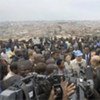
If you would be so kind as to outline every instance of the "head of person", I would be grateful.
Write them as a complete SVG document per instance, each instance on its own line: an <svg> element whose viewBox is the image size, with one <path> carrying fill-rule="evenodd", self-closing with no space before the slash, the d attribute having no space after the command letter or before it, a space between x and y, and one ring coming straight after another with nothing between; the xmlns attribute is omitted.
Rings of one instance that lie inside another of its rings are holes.
<svg viewBox="0 0 100 100"><path fill-rule="evenodd" d="M59 57L59 52L58 51L54 51L51 55L54 59L58 59Z"/></svg>
<svg viewBox="0 0 100 100"><path fill-rule="evenodd" d="M96 55L92 57L90 63L91 61L91 64L93 67L95 69L99 67L100 67L100 56Z"/></svg>
<svg viewBox="0 0 100 100"><path fill-rule="evenodd" d="M75 51L75 55L77 62L81 62L82 60L83 53L79 50L78 49L76 53Z"/></svg>
<svg viewBox="0 0 100 100"><path fill-rule="evenodd" d="M46 68L47 67L45 63L41 62L39 62L35 67L35 69L34 69L36 73L41 74L45 74Z"/></svg>
<svg viewBox="0 0 100 100"><path fill-rule="evenodd" d="M95 56L96 55L96 51L91 51L91 57Z"/></svg>
<svg viewBox="0 0 100 100"><path fill-rule="evenodd" d="M22 57L22 55L23 55L21 50L17 50L16 49L15 54L17 57Z"/></svg>
<svg viewBox="0 0 100 100"><path fill-rule="evenodd" d="M12 43L12 39L9 39L9 43Z"/></svg>
<svg viewBox="0 0 100 100"><path fill-rule="evenodd" d="M56 69L57 71L57 65L55 64L48 64L46 70L46 74L48 75L52 74Z"/></svg>
<svg viewBox="0 0 100 100"><path fill-rule="evenodd" d="M68 62L70 62L72 57L72 55L71 54L67 54L65 57L65 61Z"/></svg>
<svg viewBox="0 0 100 100"><path fill-rule="evenodd" d="M55 64L55 60L52 58L50 58L46 60L46 64Z"/></svg>
<svg viewBox="0 0 100 100"><path fill-rule="evenodd" d="M13 74L18 74L18 64L16 62L12 62L14 63L11 63L10 68L9 68L11 72L15 73Z"/></svg>
<svg viewBox="0 0 100 100"><path fill-rule="evenodd" d="M33 68L32 63L28 60L22 60L24 61L20 61L18 62L19 74L24 77L28 75L29 73L33 72Z"/></svg>
<svg viewBox="0 0 100 100"><path fill-rule="evenodd" d="M84 51L87 55L90 51L90 50L89 46L85 46L84 49Z"/></svg>
<svg viewBox="0 0 100 100"><path fill-rule="evenodd" d="M57 63L58 68L60 69L64 69L65 68L64 61L62 59L58 59L56 65Z"/></svg>
<svg viewBox="0 0 100 100"><path fill-rule="evenodd" d="M100 48L97 48L96 51L96 55L99 55L100 57Z"/></svg>
<svg viewBox="0 0 100 100"><path fill-rule="evenodd" d="M41 54L36 54L34 57L34 61L36 64L40 62L45 62L45 59L43 55Z"/></svg>

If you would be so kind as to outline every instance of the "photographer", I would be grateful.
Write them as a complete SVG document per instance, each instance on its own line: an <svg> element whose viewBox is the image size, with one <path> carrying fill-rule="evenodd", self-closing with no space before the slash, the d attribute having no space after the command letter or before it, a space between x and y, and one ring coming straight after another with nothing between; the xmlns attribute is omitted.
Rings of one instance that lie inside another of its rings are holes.
<svg viewBox="0 0 100 100"><path fill-rule="evenodd" d="M74 93L75 87L73 83L69 85L68 82L64 81L63 80L61 77L61 83L60 83L62 90L63 95L62 100L67 100L69 96L73 93ZM54 64L50 64L47 66L46 73L48 73L48 75L52 75L54 70L57 70L57 66ZM56 100L56 99L58 95L58 94L55 93L55 89L53 85L49 98L49 100ZM63 61L61 60L60 60L61 62ZM63 72L63 74L64 74L64 73Z"/></svg>

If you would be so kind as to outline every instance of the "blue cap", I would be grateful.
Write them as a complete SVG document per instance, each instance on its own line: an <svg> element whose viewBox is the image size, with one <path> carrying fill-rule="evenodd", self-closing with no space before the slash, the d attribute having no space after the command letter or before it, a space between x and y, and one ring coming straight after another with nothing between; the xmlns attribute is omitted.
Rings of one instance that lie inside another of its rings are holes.
<svg viewBox="0 0 100 100"><path fill-rule="evenodd" d="M83 53L79 50L78 49L75 53L75 55L76 57L83 56Z"/></svg>

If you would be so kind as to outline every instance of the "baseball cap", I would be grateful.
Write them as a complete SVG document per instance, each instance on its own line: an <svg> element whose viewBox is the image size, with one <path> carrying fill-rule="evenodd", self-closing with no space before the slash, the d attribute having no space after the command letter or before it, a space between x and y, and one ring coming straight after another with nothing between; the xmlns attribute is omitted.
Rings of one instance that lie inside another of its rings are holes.
<svg viewBox="0 0 100 100"><path fill-rule="evenodd" d="M83 56L83 53L79 50L78 49L75 53L75 55L76 57Z"/></svg>

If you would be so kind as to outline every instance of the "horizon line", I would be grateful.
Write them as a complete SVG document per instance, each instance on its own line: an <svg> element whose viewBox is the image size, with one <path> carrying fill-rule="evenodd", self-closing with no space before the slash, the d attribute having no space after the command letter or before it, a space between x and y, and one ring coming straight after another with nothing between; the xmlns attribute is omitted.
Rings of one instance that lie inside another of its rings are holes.
<svg viewBox="0 0 100 100"><path fill-rule="evenodd" d="M82 21L80 22L87 21L91 22L94 21L100 21L100 19L96 20L90 20L92 19L88 20L77 20L73 19L71 20L12 20L0 21L0 23L7 22L62 22L60 21L64 22L73 21L73 22L78 21Z"/></svg>

